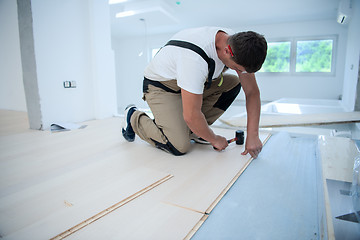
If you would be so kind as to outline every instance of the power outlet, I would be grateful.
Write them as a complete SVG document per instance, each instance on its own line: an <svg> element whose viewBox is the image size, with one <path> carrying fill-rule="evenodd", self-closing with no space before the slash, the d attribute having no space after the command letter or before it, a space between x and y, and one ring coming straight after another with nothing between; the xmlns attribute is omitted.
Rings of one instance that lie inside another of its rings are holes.
<svg viewBox="0 0 360 240"><path fill-rule="evenodd" d="M76 81L64 81L63 84L64 88L76 88Z"/></svg>
<svg viewBox="0 0 360 240"><path fill-rule="evenodd" d="M63 84L64 88L70 88L71 86L71 82L69 81L64 81Z"/></svg>

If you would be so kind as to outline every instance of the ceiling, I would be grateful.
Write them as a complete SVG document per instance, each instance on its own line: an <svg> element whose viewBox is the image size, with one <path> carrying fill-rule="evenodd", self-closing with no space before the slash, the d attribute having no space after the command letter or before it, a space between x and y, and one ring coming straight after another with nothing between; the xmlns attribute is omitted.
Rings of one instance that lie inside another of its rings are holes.
<svg viewBox="0 0 360 240"><path fill-rule="evenodd" d="M167 33L173 33L181 29L190 27L207 26L212 26L237 27L253 25L300 21L333 19L336 22L337 11L339 0L256 0L252 1L238 0L175 0L129 0L123 3L110 4L112 36L118 38L122 38ZM126 10L130 10L136 8L141 12L130 17L119 18L115 17L116 13Z"/></svg>

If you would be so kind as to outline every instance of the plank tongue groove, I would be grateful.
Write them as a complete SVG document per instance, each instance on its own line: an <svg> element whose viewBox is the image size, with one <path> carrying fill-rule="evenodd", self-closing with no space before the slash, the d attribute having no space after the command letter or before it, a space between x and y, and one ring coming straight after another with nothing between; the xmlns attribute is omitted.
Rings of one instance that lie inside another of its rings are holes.
<svg viewBox="0 0 360 240"><path fill-rule="evenodd" d="M113 205L108 208L89 218L82 222L52 238L50 239L53 240L57 240L65 238L90 224L98 220L108 214L124 205L138 197L154 188L173 177L172 175L169 175L152 184L141 190L121 201Z"/></svg>

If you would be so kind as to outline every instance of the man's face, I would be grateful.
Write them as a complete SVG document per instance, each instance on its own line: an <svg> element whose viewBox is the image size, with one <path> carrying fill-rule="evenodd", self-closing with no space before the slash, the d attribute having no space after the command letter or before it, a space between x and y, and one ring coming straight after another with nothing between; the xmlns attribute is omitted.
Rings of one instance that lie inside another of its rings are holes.
<svg viewBox="0 0 360 240"><path fill-rule="evenodd" d="M245 68L243 66L236 63L231 59L233 58L228 58L224 61L223 62L224 64L231 69L236 71L238 73L242 73L246 72Z"/></svg>

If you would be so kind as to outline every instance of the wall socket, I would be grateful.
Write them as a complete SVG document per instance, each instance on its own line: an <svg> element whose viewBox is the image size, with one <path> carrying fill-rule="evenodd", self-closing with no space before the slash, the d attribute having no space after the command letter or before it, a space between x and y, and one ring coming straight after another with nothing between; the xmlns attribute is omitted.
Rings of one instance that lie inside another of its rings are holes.
<svg viewBox="0 0 360 240"><path fill-rule="evenodd" d="M64 88L76 88L76 81L64 81L63 84Z"/></svg>

